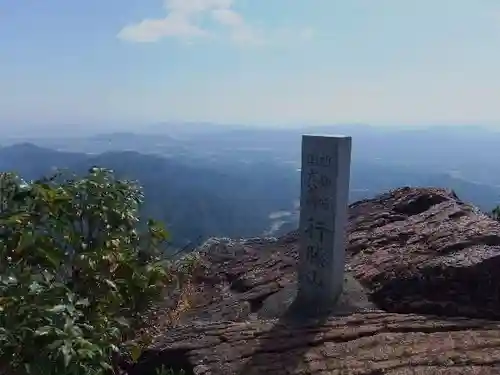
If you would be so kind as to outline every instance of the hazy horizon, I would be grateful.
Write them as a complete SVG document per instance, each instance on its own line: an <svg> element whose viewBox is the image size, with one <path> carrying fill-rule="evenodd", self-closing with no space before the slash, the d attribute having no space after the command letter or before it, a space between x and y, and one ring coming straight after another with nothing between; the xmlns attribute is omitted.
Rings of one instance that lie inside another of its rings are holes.
<svg viewBox="0 0 500 375"><path fill-rule="evenodd" d="M306 133L310 128L319 129L323 128L334 131L341 127L343 135L349 135L361 129L370 129L386 131L434 131L438 129L445 131L453 130L454 133L458 130L480 132L482 131L500 133L500 125L496 124L410 124L351 124L347 123L321 124L246 124L199 122L180 122L170 122L139 124L34 124L17 124L13 127L7 124L0 124L0 130L4 139L18 139L20 143L25 139L68 137L84 137L102 134L123 133L148 134L163 133L167 136L172 126L188 129L193 129L193 135L198 131L215 131L236 129L261 130L283 130L295 131L302 130Z"/></svg>
<svg viewBox="0 0 500 375"><path fill-rule="evenodd" d="M396 0L365 1L286 0L120 0L75 2L53 0L44 2L3 2L0 6L0 66L0 125L41 127L45 124L80 124L85 127L105 127L119 123L125 128L160 122L193 121L245 124L310 124L363 123L393 126L400 124L500 124L500 107L496 102L500 94L500 79L496 70L500 63L500 3L487 0L472 0L403 2Z"/></svg>

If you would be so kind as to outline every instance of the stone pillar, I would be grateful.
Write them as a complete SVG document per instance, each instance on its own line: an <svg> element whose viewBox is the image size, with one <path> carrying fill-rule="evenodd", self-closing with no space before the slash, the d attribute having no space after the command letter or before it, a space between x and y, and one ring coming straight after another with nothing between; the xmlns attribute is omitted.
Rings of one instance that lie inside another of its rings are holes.
<svg viewBox="0 0 500 375"><path fill-rule="evenodd" d="M324 136L302 135L302 158L300 212L300 242L298 276L298 291L295 303L301 310L328 310L334 307L343 287L345 256L347 214L349 191L351 152L351 137L337 136Z"/></svg>

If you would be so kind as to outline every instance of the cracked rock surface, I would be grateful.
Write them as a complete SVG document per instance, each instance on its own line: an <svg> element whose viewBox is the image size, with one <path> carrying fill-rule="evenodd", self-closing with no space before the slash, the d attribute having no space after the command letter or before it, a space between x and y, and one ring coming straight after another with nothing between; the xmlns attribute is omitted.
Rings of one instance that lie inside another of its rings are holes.
<svg viewBox="0 0 500 375"><path fill-rule="evenodd" d="M354 276L369 289L371 297L378 306L388 311L463 316L500 320L500 242L500 224L481 213L474 207L462 202L451 192L441 189L418 189L406 188L397 190L372 200L355 203L350 208L348 263Z"/></svg>
<svg viewBox="0 0 500 375"><path fill-rule="evenodd" d="M296 274L298 234L293 232L278 239L254 239L250 241L213 241L199 250L208 267L205 274L196 279L190 307L182 316L178 327L161 332L133 369L132 374L155 374L155 369L163 364L190 374L208 375L257 374L500 374L500 310L500 255L500 224L483 215L475 208L460 201L452 192L442 189L401 188L373 199L357 202L350 206L348 234L346 276L338 314L327 315L314 321L291 319L287 313L296 291Z"/></svg>
<svg viewBox="0 0 500 375"><path fill-rule="evenodd" d="M284 320L274 320L193 324L174 329L166 335L143 357L143 361L136 369L142 373L150 373L151 367L160 362L181 366L189 363L189 372L200 375L217 374L283 374L362 374L366 375L383 374L399 375L410 374L500 374L500 324L479 320L454 318L440 319L408 314L381 313L356 314L295 325Z"/></svg>

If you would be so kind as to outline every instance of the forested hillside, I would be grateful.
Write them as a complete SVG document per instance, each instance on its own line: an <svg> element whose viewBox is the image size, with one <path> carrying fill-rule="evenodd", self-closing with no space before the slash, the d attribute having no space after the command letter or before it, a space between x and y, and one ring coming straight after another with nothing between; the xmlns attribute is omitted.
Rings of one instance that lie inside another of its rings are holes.
<svg viewBox="0 0 500 375"><path fill-rule="evenodd" d="M207 163L201 166L175 159L129 151L108 152L97 155L79 153L61 152L28 144L22 144L0 148L0 171L14 171L27 180L36 179L51 173L56 168L65 168L79 175L84 174L92 165L112 169L118 177L139 181L144 191L145 201L141 211L143 215L163 221L173 234L172 243L176 245L183 245L189 242L197 242L210 236L248 237L260 235L269 228L271 221L269 216L272 212L291 209L298 194L298 174L291 168L283 168L271 163L261 163L235 166L228 163L211 167Z"/></svg>

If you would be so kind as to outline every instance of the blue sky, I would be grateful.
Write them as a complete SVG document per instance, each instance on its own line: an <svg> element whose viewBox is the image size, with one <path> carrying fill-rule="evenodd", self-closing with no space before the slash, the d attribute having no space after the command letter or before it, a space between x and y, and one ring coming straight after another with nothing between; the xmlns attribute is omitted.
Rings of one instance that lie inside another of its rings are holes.
<svg viewBox="0 0 500 375"><path fill-rule="evenodd" d="M0 0L0 123L49 124L79 123L84 124L142 124L159 121L198 120L228 123L280 124L361 122L375 124L500 123L500 2L495 0L107 0Z"/></svg>

